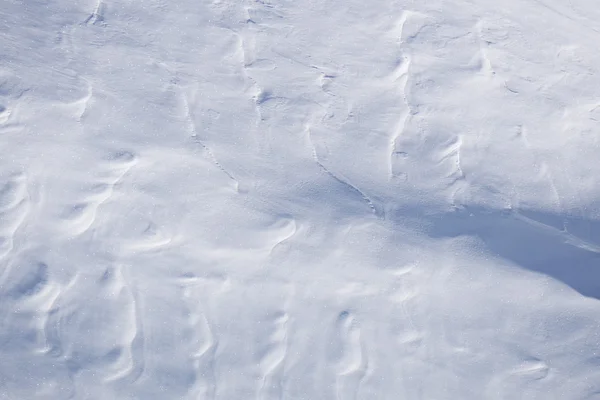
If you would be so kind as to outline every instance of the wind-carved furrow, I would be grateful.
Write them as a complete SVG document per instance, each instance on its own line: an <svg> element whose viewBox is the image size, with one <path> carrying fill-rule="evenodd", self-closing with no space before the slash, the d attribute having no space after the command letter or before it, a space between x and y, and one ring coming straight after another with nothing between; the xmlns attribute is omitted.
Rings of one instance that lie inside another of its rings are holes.
<svg viewBox="0 0 600 400"><path fill-rule="evenodd" d="M545 161L540 161L540 170L543 175L546 179L556 200L556 203L562 212L563 206L560 195L556 186L554 177L550 167Z"/></svg>
<svg viewBox="0 0 600 400"><path fill-rule="evenodd" d="M407 172L402 171L402 163L406 157L406 153L400 150L397 144L398 140L405 132L410 122L412 111L408 96L408 86L411 58L406 48L405 29L405 25L412 14L412 11L404 11L401 16L397 25L399 46L402 53L402 60L393 72L391 76L392 81L398 88L405 109L399 118L390 140L388 152L389 154L389 176L390 180L406 181L408 178Z"/></svg>
<svg viewBox="0 0 600 400"><path fill-rule="evenodd" d="M453 187L453 192L451 196L451 200L452 204L456 205L456 199L461 190L467 185L466 176L461 165L461 157L462 139L460 135L456 137L454 142L448 146L445 153L440 160L439 163L449 160L454 165L446 177L452 181L448 185Z"/></svg>
<svg viewBox="0 0 600 400"><path fill-rule="evenodd" d="M342 185L349 189L349 191L356 194L361 197L363 201L367 204L371 211L377 218L384 219L385 215L384 210L376 206L375 202L364 192L345 178L333 172L322 162L312 137L311 125L314 120L323 121L328 113L328 109L317 103L323 110L324 114L318 119L318 113L315 113L304 126L304 130L311 152L312 158L321 170L330 177ZM329 73L330 74L321 73L318 83L324 93L331 97L337 97L332 93L327 88L336 75Z"/></svg>
<svg viewBox="0 0 600 400"><path fill-rule="evenodd" d="M483 21L479 20L475 26L475 31L477 35L479 44L480 68L481 73L486 76L490 78L495 75L495 71L493 70L491 62L487 54L487 47L490 43L483 38Z"/></svg>
<svg viewBox="0 0 600 400"><path fill-rule="evenodd" d="M66 350L63 341L63 332L65 328L64 318L66 314L72 311L74 306L66 300L76 284L77 276L75 275L70 281L61 287L59 293L50 300L46 308L48 309L41 334L44 339L44 344L43 353L53 358L64 359Z"/></svg>
<svg viewBox="0 0 600 400"><path fill-rule="evenodd" d="M420 329L419 330L409 310L409 303L414 302L420 291L416 286L418 270L416 264L407 264L393 271L394 278L389 278L394 281L393 289L388 297L391 302L397 304L399 311L397 314L400 318L397 323L399 325L395 328L398 342L403 348L410 352L415 351L420 345L423 336Z"/></svg>
<svg viewBox="0 0 600 400"><path fill-rule="evenodd" d="M438 163L441 163L447 160L453 160L454 167L448 175L447 178L454 178L456 181L460 179L464 179L465 175L462 169L460 159L460 150L462 146L462 140L460 136L457 136L453 142L447 146L444 152L440 158Z"/></svg>
<svg viewBox="0 0 600 400"><path fill-rule="evenodd" d="M53 284L49 288L54 290L43 297L48 301L43 307L47 310L43 319L41 317L39 329L44 345L43 352L47 357L55 358L68 366L71 374L76 375L81 368L99 369L98 378L107 383L118 381L125 384L132 384L143 374L145 363L143 349L144 334L138 302L139 298L134 287L119 268L108 268L96 281L94 286L89 285L91 277L83 274L75 275L68 284L60 287ZM115 313L98 313L93 299L103 299ZM84 346L90 332L99 333L95 346ZM88 287L91 291L86 293ZM96 286L100 291L95 291Z"/></svg>
<svg viewBox="0 0 600 400"><path fill-rule="evenodd" d="M360 196L364 202L366 202L372 213L377 217L381 219L385 216L383 211L377 207L371 198L353 184L341 177L340 177L332 172L321 162L312 138L310 123L307 123L305 127L306 136L311 149L312 156L315 162L323 172L339 183L346 187L352 192Z"/></svg>
<svg viewBox="0 0 600 400"><path fill-rule="evenodd" d="M336 399L341 400L357 399L356 398L368 369L368 361L364 347L360 328L353 314L347 311L343 311L338 317L337 326L339 335L339 339L342 343L342 358L335 367L337 375L336 382Z"/></svg>
<svg viewBox="0 0 600 400"><path fill-rule="evenodd" d="M540 171L546 179L550 187L555 198L556 203L558 207L560 207L562 212L563 206L560 195L557 188L555 184L555 180L552 173L550 166L543 160L537 155L529 141L528 136L527 128L522 125L516 126L516 133L515 138L520 141L523 147L532 155L535 164L540 166Z"/></svg>
<svg viewBox="0 0 600 400"><path fill-rule="evenodd" d="M192 353L190 357L195 371L195 381L191 390L197 399L215 399L217 390L215 366L218 343L210 322L206 314L202 308L202 302L195 293L197 283L193 279L188 282L182 282L183 297L187 303L188 323L193 333L192 346Z"/></svg>
<svg viewBox="0 0 600 400"><path fill-rule="evenodd" d="M195 115L190 104L190 96L192 97L191 102L194 103L194 92L190 95L182 93L182 99L184 107L185 115L190 133L192 139L201 146L207 158L211 162L220 170L225 174L234 185L237 191L239 191L239 181L228 171L220 164L210 148L199 136L195 120Z"/></svg>
<svg viewBox="0 0 600 400"><path fill-rule="evenodd" d="M145 346L145 337L144 326L142 318L143 316L140 303L140 297L138 291L132 291L135 308L135 314L136 334L130 345L130 352L132 360L132 367L128 371L127 377L131 383L138 380L145 370L146 363Z"/></svg>
<svg viewBox="0 0 600 400"><path fill-rule="evenodd" d="M400 160L404 159L406 154L398 149L397 143L398 139L402 136L410 122L412 112L408 98L407 90L410 64L410 56L405 56L402 62L395 72L395 82L398 82L403 103L406 109L400 117L394 132L391 137L389 149L389 167L390 179L394 179L407 180L407 174L397 170L399 168L394 166L399 163Z"/></svg>
<svg viewBox="0 0 600 400"><path fill-rule="evenodd" d="M330 90L330 87L332 83L336 77L336 75L332 73L329 73L321 72L317 80L319 86L324 93L331 97L337 97L335 93Z"/></svg>
<svg viewBox="0 0 600 400"><path fill-rule="evenodd" d="M38 341L40 344L39 353L46 353L51 349L48 345L48 339L46 336L46 327L48 323L48 319L51 311L62 290L60 286L56 285L48 285L48 289L41 292L36 298L34 303L36 310L36 319L35 323L38 337Z"/></svg>
<svg viewBox="0 0 600 400"><path fill-rule="evenodd" d="M119 356L111 369L112 374L104 379L108 382L118 380L124 380L128 382L134 382L140 377L144 370L145 363L143 347L144 337L144 333L141 316L138 292L120 267L111 271L106 271L104 280L112 280L112 291L127 299L126 304L126 308L132 322L124 331L122 337L123 342L119 346Z"/></svg>
<svg viewBox="0 0 600 400"><path fill-rule="evenodd" d="M255 51L255 42L254 37L246 33L247 29L240 33L240 32L227 28L237 37L238 41L238 45L237 52L240 59L240 65L242 69L242 73L245 79L253 82L248 86L254 86L255 82L251 79L248 73L248 69L254 64L256 60Z"/></svg>
<svg viewBox="0 0 600 400"><path fill-rule="evenodd" d="M96 220L98 211L101 206L110 200L114 193L116 186L121 183L124 177L137 162L137 156L131 152L125 151L120 151L110 155L110 156L105 164L105 168L100 172L97 182L93 184L87 196L79 203L71 206L64 216L66 223L67 234L72 235L81 235L90 229Z"/></svg>
<svg viewBox="0 0 600 400"><path fill-rule="evenodd" d="M251 17L250 12L251 7L245 5L244 10L245 22L245 26L242 34L236 32L240 40L240 49L242 53L243 60L242 61L245 72L247 72L246 68L250 66L256 61L255 50L256 43L254 35L246 34L255 24Z"/></svg>
<svg viewBox="0 0 600 400"><path fill-rule="evenodd" d="M84 24L91 25L93 25L104 24L105 4L102 0L99 0L96 5L93 12L88 16L84 22Z"/></svg>
<svg viewBox="0 0 600 400"><path fill-rule="evenodd" d="M254 103L255 112L257 117L256 122L257 126L263 119L260 108L260 98L262 91L256 81L250 74L250 69L262 63L264 64L267 60L257 60L255 45L256 47L255 35L250 33L255 23L251 18L249 11L252 7L245 6L244 11L246 20L241 32L236 31L230 28L231 32L238 38L238 45L237 54L240 60L241 75L243 76L246 83L244 91L249 94Z"/></svg>
<svg viewBox="0 0 600 400"><path fill-rule="evenodd" d="M177 236L163 230L153 222L149 221L145 229L142 231L139 239L123 244L123 248L133 252L151 252L163 250L167 246L173 243Z"/></svg>
<svg viewBox="0 0 600 400"><path fill-rule="evenodd" d="M31 204L28 188L27 178L23 172L10 177L0 189L0 259L4 258L13 250L15 237L17 232L27 218L31 208Z"/></svg>
<svg viewBox="0 0 600 400"><path fill-rule="evenodd" d="M204 382L198 380L196 390L199 399L214 399L217 391L215 364L216 360L217 342L215 338L209 322L205 315L201 314L198 318L196 325L201 336L204 337L204 341L200 343L196 352L192 355L194 367L196 371L197 378L204 377Z"/></svg>
<svg viewBox="0 0 600 400"><path fill-rule="evenodd" d="M274 398L282 398L283 392L281 379L276 376L282 374L288 349L288 332L289 316L284 311L274 320L274 329L268 340L271 342L269 351L260 359L261 381L257 398L259 400L266 400Z"/></svg>
<svg viewBox="0 0 600 400"><path fill-rule="evenodd" d="M87 112L91 100L93 96L93 87L90 81L84 78L81 79L84 81L86 87L85 92L81 97L72 101L67 102L60 105L61 108L68 110L73 117L77 122L82 123Z"/></svg>
<svg viewBox="0 0 600 400"><path fill-rule="evenodd" d="M274 223L273 229L276 233L275 243L270 249L269 254L273 255L276 249L283 246L286 243L296 234L297 230L297 223L295 218L291 217L281 218L275 225Z"/></svg>
<svg viewBox="0 0 600 400"><path fill-rule="evenodd" d="M533 382L541 380L547 377L550 373L551 369L547 362L539 358L527 355L522 357L523 359L515 366L506 370L497 371L490 381L487 385L486 390L484 394L484 398L509 398L514 396L506 388L510 388L519 381L526 381ZM587 398L596 398L595 397L585 397Z"/></svg>
<svg viewBox="0 0 600 400"><path fill-rule="evenodd" d="M87 86L87 92L85 96L73 103L74 108L76 108L77 112L77 121L82 122L86 114L91 99L93 95L93 87L91 83L86 80Z"/></svg>

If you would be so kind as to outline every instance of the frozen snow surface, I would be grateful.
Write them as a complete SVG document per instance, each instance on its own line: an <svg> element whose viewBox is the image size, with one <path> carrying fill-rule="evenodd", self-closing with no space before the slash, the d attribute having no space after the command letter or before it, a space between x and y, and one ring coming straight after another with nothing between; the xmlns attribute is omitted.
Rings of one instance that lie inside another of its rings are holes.
<svg viewBox="0 0 600 400"><path fill-rule="evenodd" d="M600 9L594 0L380 0L2 0L0 14L0 399L240 399L336 400L377 399L600 399Z"/></svg>

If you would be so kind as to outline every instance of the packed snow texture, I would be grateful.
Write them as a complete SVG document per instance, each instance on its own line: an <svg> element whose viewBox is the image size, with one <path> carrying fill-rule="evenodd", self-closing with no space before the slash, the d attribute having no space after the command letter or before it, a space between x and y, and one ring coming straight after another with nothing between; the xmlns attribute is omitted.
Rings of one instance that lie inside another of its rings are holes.
<svg viewBox="0 0 600 400"><path fill-rule="evenodd" d="M105 0L3 0L0 13L0 399L284 399L293 400L422 399L600 399L600 9L594 0L405 0Z"/></svg>

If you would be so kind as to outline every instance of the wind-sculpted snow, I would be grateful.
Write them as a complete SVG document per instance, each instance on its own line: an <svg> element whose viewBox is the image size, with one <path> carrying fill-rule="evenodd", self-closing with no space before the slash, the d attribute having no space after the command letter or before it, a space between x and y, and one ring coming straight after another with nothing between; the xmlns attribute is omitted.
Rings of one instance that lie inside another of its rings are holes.
<svg viewBox="0 0 600 400"><path fill-rule="evenodd" d="M600 140L599 8L589 0L428 1L276 0L10 1L0 9L0 399L330 399L600 399Z"/></svg>

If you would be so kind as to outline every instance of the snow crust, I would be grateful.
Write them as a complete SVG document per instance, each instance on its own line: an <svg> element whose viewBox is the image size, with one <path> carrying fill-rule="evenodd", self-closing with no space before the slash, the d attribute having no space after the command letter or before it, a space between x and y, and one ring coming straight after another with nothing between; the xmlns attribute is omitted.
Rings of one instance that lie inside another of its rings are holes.
<svg viewBox="0 0 600 400"><path fill-rule="evenodd" d="M0 399L325 399L600 399L600 24L600 9L592 0L459 0L455 1L363 0L99 0L4 0L0 14Z"/></svg>

